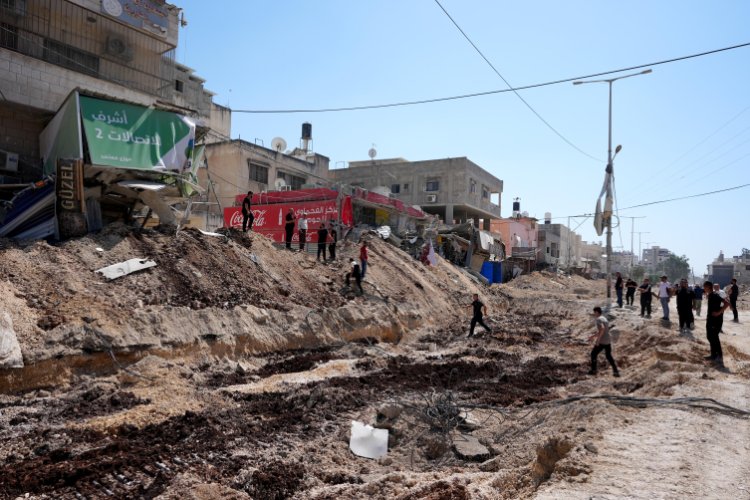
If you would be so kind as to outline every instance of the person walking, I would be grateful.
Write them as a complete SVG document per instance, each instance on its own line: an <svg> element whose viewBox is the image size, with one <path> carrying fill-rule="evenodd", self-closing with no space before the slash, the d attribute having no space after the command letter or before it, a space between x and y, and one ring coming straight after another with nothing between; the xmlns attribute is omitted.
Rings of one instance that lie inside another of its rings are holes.
<svg viewBox="0 0 750 500"><path fill-rule="evenodd" d="M295 224L295 214L293 208L289 208L288 212L285 218L285 226L286 248L291 250L293 236Z"/></svg>
<svg viewBox="0 0 750 500"><path fill-rule="evenodd" d="M349 259L350 267L350 271L346 275L346 286L350 288L350 279L354 278L359 291L359 294L362 295L363 291L361 283L361 272L359 264L352 258Z"/></svg>
<svg viewBox="0 0 750 500"><path fill-rule="evenodd" d="M318 238L318 242L317 255L316 260L319 261L322 254L323 262L324 264L326 261L326 248L328 236L328 231L325 226L325 223L321 223L319 228L317 232Z"/></svg>
<svg viewBox="0 0 750 500"><path fill-rule="evenodd" d="M704 292L702 287L696 283L693 290L694 294L694 309L697 316L701 316L701 312L702 302Z"/></svg>
<svg viewBox="0 0 750 500"><path fill-rule="evenodd" d="M662 306L663 314L662 320L669 321L669 301L672 295L673 291L672 286L668 279L666 275L660 277L660 282L658 286L658 297Z"/></svg>
<svg viewBox="0 0 750 500"><path fill-rule="evenodd" d="M738 316L737 301L739 294L739 289L737 283L737 281L734 277L731 282L729 297L731 308L733 312L733 322L739 322Z"/></svg>
<svg viewBox="0 0 750 500"><path fill-rule="evenodd" d="M617 298L617 303L619 308L623 308L623 280L620 272L616 272L616 279L614 287L616 292Z"/></svg>
<svg viewBox="0 0 750 500"><path fill-rule="evenodd" d="M609 330L609 324L607 319L602 314L602 309L598 306L593 308L594 320L596 328L596 332L589 337L588 341L594 341L594 346L591 352L591 367L589 373L591 375L597 375L597 359L599 354L603 351L608 362L611 365L614 377L619 377L620 375L614 359L611 352L611 336Z"/></svg>
<svg viewBox="0 0 750 500"><path fill-rule="evenodd" d="M704 359L712 361L719 367L723 367L723 355L719 335L723 325L723 315L725 310L730 306L730 302L720 296L718 292L714 291L714 286L712 282L706 280L703 287L706 296L707 306L706 325L707 339L710 345L710 355Z"/></svg>
<svg viewBox="0 0 750 500"><path fill-rule="evenodd" d="M307 239L308 221L306 215L303 210L297 221L299 241L299 251L301 252L305 250L306 241Z"/></svg>
<svg viewBox="0 0 750 500"><path fill-rule="evenodd" d="M368 262L368 246L367 241L363 241L360 250L360 255L361 271L362 277L364 280L366 273Z"/></svg>
<svg viewBox="0 0 750 500"><path fill-rule="evenodd" d="M329 234L331 241L328 246L329 256L330 260L332 261L336 259L336 248L338 235L337 231L334 226L333 221L329 225Z"/></svg>
<svg viewBox="0 0 750 500"><path fill-rule="evenodd" d="M637 282L630 278L628 278L625 284L626 290L627 290L626 295L626 304L632 306L634 305L634 298L636 290L638 286Z"/></svg>
<svg viewBox="0 0 750 500"><path fill-rule="evenodd" d="M481 325L485 329L486 333L490 333L491 329L484 323L483 318L487 313L487 307L479 300L479 296L475 293L472 297L473 297L473 301L466 308L473 308L473 314L470 325L470 331L467 337L472 337L474 334L474 330L477 324Z"/></svg>
<svg viewBox="0 0 750 500"><path fill-rule="evenodd" d="M676 293L676 304L678 313L680 334L688 334L694 320L692 312L694 299L695 296L693 290L688 286L687 279L680 279L679 287Z"/></svg>
<svg viewBox="0 0 750 500"><path fill-rule="evenodd" d="M647 320L651 318L651 307L653 294L652 290L652 286L649 278L644 278L643 283L637 288L640 294L640 298L641 312L640 316L643 317L645 312Z"/></svg>
<svg viewBox="0 0 750 500"><path fill-rule="evenodd" d="M248 229L252 231L252 227L254 219L254 215L252 211L252 202L253 192L249 190L247 194L243 200L242 204L243 226L242 224L243 232L246 232Z"/></svg>

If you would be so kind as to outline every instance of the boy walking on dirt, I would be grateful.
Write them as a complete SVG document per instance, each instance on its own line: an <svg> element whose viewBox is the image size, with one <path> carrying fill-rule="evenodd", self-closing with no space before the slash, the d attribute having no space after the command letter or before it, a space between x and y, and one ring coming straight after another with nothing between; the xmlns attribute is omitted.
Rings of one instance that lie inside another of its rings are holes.
<svg viewBox="0 0 750 500"><path fill-rule="evenodd" d="M479 296L475 293L473 296L473 300L471 304L466 308L473 308L473 316L471 320L470 327L470 332L468 337L472 337L474 334L474 330L477 324L477 323L483 327L487 333L491 333L491 329L485 324L483 320L483 316L487 313L487 307L479 300Z"/></svg>
<svg viewBox="0 0 750 500"><path fill-rule="evenodd" d="M347 287L350 287L350 279L354 277L354 279L359 291L359 294L362 295L363 291L361 284L361 274L359 264L352 258L349 259L350 267L350 271L346 275L346 283Z"/></svg>
<svg viewBox="0 0 750 500"><path fill-rule="evenodd" d="M594 341L594 346L591 352L591 368L589 372L590 375L596 375L597 371L597 359L599 354L604 350L605 356L612 368L614 377L620 377L618 369L611 353L611 337L609 331L609 327L608 320L602 314L602 309L597 306L593 310L596 328L596 332L588 338L589 341Z"/></svg>

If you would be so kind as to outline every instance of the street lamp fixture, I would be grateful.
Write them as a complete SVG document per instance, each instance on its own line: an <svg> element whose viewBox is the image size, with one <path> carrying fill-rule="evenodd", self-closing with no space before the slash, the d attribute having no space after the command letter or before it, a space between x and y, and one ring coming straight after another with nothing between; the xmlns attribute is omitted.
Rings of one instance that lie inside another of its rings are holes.
<svg viewBox="0 0 750 500"><path fill-rule="evenodd" d="M606 195L607 199L611 200L613 195L613 179L614 175L613 164L614 157L621 151L622 146L618 145L613 156L612 147L612 86L615 81L627 78L651 73L653 69L647 69L640 72L632 73L609 79L574 81L573 84L578 85L590 83L607 83L609 88L608 136L608 155L605 180L606 186ZM611 294L612 278L611 274L612 262L612 215L610 211L603 222L606 224L607 231L606 244L607 259L606 262L607 287L606 295L607 299L607 309L611 304Z"/></svg>

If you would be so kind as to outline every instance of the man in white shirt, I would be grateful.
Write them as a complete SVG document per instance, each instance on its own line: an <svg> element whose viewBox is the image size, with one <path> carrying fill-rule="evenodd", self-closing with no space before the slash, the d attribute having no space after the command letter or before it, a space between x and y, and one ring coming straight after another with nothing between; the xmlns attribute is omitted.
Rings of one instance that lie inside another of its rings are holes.
<svg viewBox="0 0 750 500"><path fill-rule="evenodd" d="M669 301L673 291L671 283L668 280L666 275L663 275L660 282L658 286L658 297L662 306L663 312L663 316L662 320L669 321Z"/></svg>
<svg viewBox="0 0 750 500"><path fill-rule="evenodd" d="M308 221L304 212L298 217L299 246L299 251L304 251L305 247L307 231L308 227Z"/></svg>

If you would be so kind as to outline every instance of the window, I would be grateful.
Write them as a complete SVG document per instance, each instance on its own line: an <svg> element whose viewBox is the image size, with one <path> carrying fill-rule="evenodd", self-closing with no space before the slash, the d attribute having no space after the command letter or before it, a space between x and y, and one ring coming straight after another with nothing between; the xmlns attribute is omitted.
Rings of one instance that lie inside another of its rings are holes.
<svg viewBox="0 0 750 500"><path fill-rule="evenodd" d="M403 189L404 193L408 193L410 187L408 183L404 183L406 184L403 184Z"/></svg>
<svg viewBox="0 0 750 500"><path fill-rule="evenodd" d="M184 90L184 82L183 82L180 80L175 80L175 90L178 92L182 93Z"/></svg>
<svg viewBox="0 0 750 500"><path fill-rule="evenodd" d="M434 192L439 191L439 180L429 180L426 182L426 186L425 191L430 192Z"/></svg>
<svg viewBox="0 0 750 500"><path fill-rule="evenodd" d="M18 50L18 28L14 26L4 23L0 23L0 47L2 47L13 50Z"/></svg>
<svg viewBox="0 0 750 500"><path fill-rule="evenodd" d="M291 187L292 190L297 190L302 188L302 185L306 183L306 179L302 177L297 176L281 171L277 171L277 179L283 179L286 183L286 185Z"/></svg>
<svg viewBox="0 0 750 500"><path fill-rule="evenodd" d="M393 184L391 187L391 193L396 194L400 193L400 185L398 184Z"/></svg>
<svg viewBox="0 0 750 500"><path fill-rule="evenodd" d="M483 184L482 189L482 198L484 199L488 199L489 197L489 189L485 186Z"/></svg>
<svg viewBox="0 0 750 500"><path fill-rule="evenodd" d="M248 160L249 180L264 184L268 184L268 167L258 164L254 163L250 160Z"/></svg>
<svg viewBox="0 0 750 500"><path fill-rule="evenodd" d="M94 76L98 76L99 72L99 58L93 55L70 46L50 39L44 39L43 59L53 64L59 65L78 72Z"/></svg>
<svg viewBox="0 0 750 500"><path fill-rule="evenodd" d="M472 179L473 180L470 180L469 192L471 193L475 193L476 191L476 181Z"/></svg>

